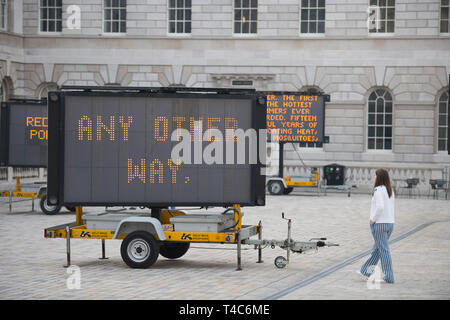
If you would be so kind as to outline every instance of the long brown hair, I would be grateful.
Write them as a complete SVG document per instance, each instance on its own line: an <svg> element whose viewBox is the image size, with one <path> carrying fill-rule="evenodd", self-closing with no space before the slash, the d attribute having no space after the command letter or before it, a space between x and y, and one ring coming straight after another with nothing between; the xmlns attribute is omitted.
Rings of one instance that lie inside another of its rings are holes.
<svg viewBox="0 0 450 320"><path fill-rule="evenodd" d="M374 188L384 185L386 187L389 197L389 199L392 195L392 189L389 174L387 170L381 168L376 170L376 177L375 181ZM372 192L372 196L374 192L374 190L373 189Z"/></svg>

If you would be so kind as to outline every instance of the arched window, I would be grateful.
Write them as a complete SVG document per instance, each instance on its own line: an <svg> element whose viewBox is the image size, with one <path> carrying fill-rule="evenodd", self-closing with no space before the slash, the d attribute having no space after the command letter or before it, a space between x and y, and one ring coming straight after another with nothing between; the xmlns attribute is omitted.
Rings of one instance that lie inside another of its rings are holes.
<svg viewBox="0 0 450 320"><path fill-rule="evenodd" d="M3 86L3 82L1 80L0 83L0 102L3 102L4 100Z"/></svg>
<svg viewBox="0 0 450 320"><path fill-rule="evenodd" d="M438 113L438 151L447 151L447 142L448 136L447 137L448 130L448 114L449 110L448 105L448 98L449 100L448 92L444 92L439 98Z"/></svg>
<svg viewBox="0 0 450 320"><path fill-rule="evenodd" d="M48 93L48 92L53 91L57 91L58 87L56 84L52 83L44 83L39 86L37 90L37 95L39 99L47 99Z"/></svg>
<svg viewBox="0 0 450 320"><path fill-rule="evenodd" d="M7 96L7 88L5 80L1 81L0 79L0 102L7 101L8 97Z"/></svg>
<svg viewBox="0 0 450 320"><path fill-rule="evenodd" d="M393 103L391 94L386 90L382 89L378 89L370 94L368 101L368 136L367 145L369 150L392 150L392 125Z"/></svg>
<svg viewBox="0 0 450 320"><path fill-rule="evenodd" d="M300 142L299 145L300 148L323 148L323 143L321 142ZM310 94L318 94L322 93L322 90L320 88L313 86L305 86L299 91L304 92Z"/></svg>

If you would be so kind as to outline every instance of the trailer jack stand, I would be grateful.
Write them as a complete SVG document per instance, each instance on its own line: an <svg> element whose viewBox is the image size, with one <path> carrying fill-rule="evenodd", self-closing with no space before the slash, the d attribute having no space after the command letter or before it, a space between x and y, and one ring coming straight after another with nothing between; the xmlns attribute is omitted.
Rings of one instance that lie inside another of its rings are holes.
<svg viewBox="0 0 450 320"><path fill-rule="evenodd" d="M237 266L236 271L240 271L242 270L241 265L241 238L240 229L237 233Z"/></svg>
<svg viewBox="0 0 450 320"><path fill-rule="evenodd" d="M106 257L105 248L105 239L100 240L102 241L102 257L98 259L102 260L106 260L110 258Z"/></svg>
<svg viewBox="0 0 450 320"><path fill-rule="evenodd" d="M71 263L71 253L70 246L71 230L69 226L66 226L65 230L66 232L66 246L67 260L67 264L63 267L67 268L70 267Z"/></svg>
<svg viewBox="0 0 450 320"><path fill-rule="evenodd" d="M258 250L258 263L262 262L261 252L261 245L269 246L273 249L277 246L286 251L286 257L282 256L275 257L274 263L277 268L285 268L289 264L290 260L290 252L297 253L303 253L307 251L313 250L317 251L319 247L332 246L338 246L338 244L331 243L329 242L325 242L326 238L314 238L307 241L294 241L291 236L291 232L292 220L285 218L284 213L282 213L282 219L287 220L288 222L288 226L287 239L283 240L266 240L262 239L262 235L261 228L259 228L258 235L259 235L258 240L254 240L250 239L244 240L243 244L254 245Z"/></svg>
<svg viewBox="0 0 450 320"><path fill-rule="evenodd" d="M258 246L258 259L257 263L263 263L262 256L262 247L260 243ZM262 241L262 223L263 222L259 221L258 226L258 240Z"/></svg>

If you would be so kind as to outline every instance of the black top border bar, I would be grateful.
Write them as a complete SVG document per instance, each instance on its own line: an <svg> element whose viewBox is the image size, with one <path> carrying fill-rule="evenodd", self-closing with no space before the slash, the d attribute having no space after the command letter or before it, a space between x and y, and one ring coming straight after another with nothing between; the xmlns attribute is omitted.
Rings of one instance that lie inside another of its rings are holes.
<svg viewBox="0 0 450 320"><path fill-rule="evenodd" d="M154 93L165 93L188 92L205 92L228 93L255 93L255 89L249 89L227 88L200 88L190 87L138 87L116 86L84 86L66 85L59 88L63 91L68 90L96 91L134 91Z"/></svg>
<svg viewBox="0 0 450 320"><path fill-rule="evenodd" d="M47 102L47 97L40 99L25 98L23 99L17 98L13 98L6 101L4 102L6 103L10 103L29 104L46 104Z"/></svg>
<svg viewBox="0 0 450 320"><path fill-rule="evenodd" d="M278 95L282 94L287 95L310 95L325 96L325 102L330 102L330 95L325 94L322 92L296 91L256 91L256 89L246 88L248 89L238 88L214 88L192 87L138 87L116 86L87 86L65 85L60 88L62 91L69 90L96 91L133 91L155 93L165 93L188 92L206 92L204 93L214 92L222 94L252 94L263 95L274 94Z"/></svg>

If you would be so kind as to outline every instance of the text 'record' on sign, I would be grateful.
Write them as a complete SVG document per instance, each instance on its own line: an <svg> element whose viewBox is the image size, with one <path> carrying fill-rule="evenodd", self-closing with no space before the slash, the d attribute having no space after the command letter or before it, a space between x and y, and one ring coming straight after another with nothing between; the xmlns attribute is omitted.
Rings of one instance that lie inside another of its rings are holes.
<svg viewBox="0 0 450 320"><path fill-rule="evenodd" d="M48 129L47 102L38 100L34 101L11 101L2 103L1 114L1 124L0 133L1 137L0 160L2 166L23 167L47 167Z"/></svg>

